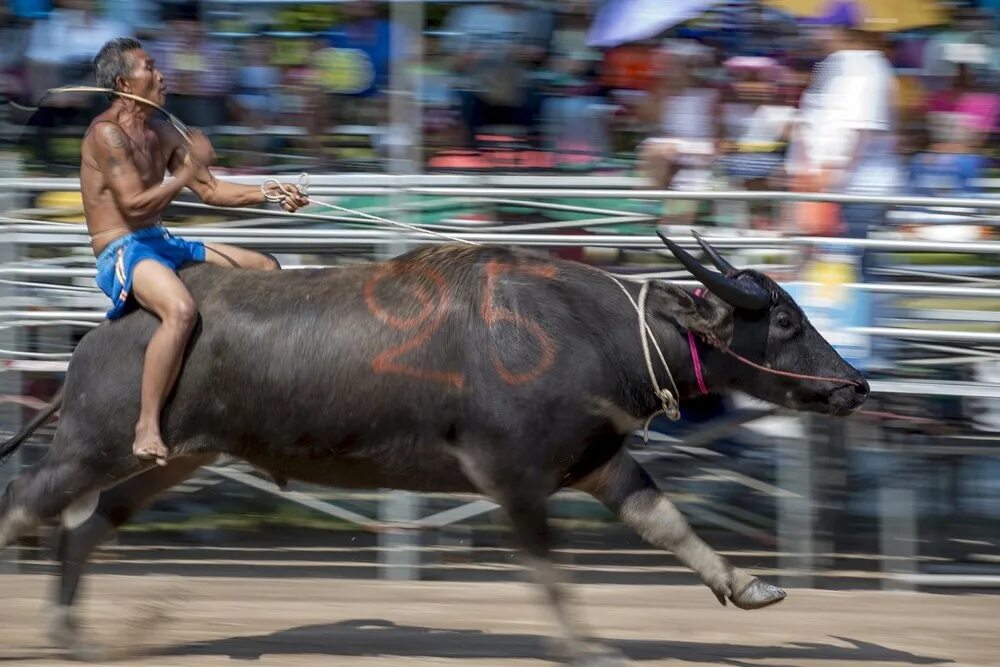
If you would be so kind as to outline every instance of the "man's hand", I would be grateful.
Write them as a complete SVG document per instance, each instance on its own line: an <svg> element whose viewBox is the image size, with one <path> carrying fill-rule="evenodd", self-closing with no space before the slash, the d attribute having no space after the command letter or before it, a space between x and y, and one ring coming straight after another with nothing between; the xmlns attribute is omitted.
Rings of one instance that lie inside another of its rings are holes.
<svg viewBox="0 0 1000 667"><path fill-rule="evenodd" d="M294 212L305 206L309 203L307 196L301 193L296 185L285 183L281 184L271 183L264 188L270 198L276 196L281 197L280 204L283 210L290 212Z"/></svg>
<svg viewBox="0 0 1000 667"><path fill-rule="evenodd" d="M193 161L199 166L204 167L210 166L216 156L212 145L209 139L199 130L192 130L189 143L186 150L186 159Z"/></svg>

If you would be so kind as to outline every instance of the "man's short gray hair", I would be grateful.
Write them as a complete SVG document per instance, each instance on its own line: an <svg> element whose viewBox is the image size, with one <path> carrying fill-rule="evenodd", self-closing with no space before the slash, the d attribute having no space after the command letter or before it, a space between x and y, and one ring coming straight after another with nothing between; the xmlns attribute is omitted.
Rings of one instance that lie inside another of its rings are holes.
<svg viewBox="0 0 1000 667"><path fill-rule="evenodd" d="M129 78L132 73L133 64L128 53L134 50L141 49L142 45L138 40L128 37L119 37L111 40L104 44L94 59L95 75L97 85L102 88L115 89L118 77ZM108 98L115 99L114 95L109 93Z"/></svg>

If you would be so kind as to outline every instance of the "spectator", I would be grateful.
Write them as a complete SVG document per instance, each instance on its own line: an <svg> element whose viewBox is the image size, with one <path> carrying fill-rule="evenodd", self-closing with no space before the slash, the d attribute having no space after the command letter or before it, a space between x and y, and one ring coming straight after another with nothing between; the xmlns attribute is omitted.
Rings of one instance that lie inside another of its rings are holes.
<svg viewBox="0 0 1000 667"><path fill-rule="evenodd" d="M981 189L975 183L989 162L977 151L978 135L974 123L969 122L967 115L959 112L937 113L932 128L933 142L929 151L916 155L911 162L909 185L911 193L922 196L972 196L980 193Z"/></svg>
<svg viewBox="0 0 1000 667"><path fill-rule="evenodd" d="M1000 95L982 84L984 77L976 73L975 66L985 64L986 52L977 48L971 48L979 45L962 45L968 48L959 49L950 57L956 64L955 75L949 86L933 95L928 106L928 112L931 116L942 113L958 113L958 117L972 134L968 139L973 147L982 145L997 128L997 121L1000 114Z"/></svg>
<svg viewBox="0 0 1000 667"><path fill-rule="evenodd" d="M407 41L402 31L385 19L379 18L375 3L371 0L359 0L343 4L344 21L331 29L323 38L325 48L317 54L316 60L327 94L350 97L332 101L327 110L332 116L324 119L324 123L369 123L384 124L387 120L387 103L385 95L389 88L390 70L396 63L392 60L395 52L405 52Z"/></svg>
<svg viewBox="0 0 1000 667"><path fill-rule="evenodd" d="M187 6L165 22L166 28L150 48L159 68L170 85L167 103L168 108L186 121L209 132L212 127L223 124L226 120L225 96L231 91L233 74L228 55L224 48L207 35L192 6Z"/></svg>
<svg viewBox="0 0 1000 667"><path fill-rule="evenodd" d="M384 93L388 88L394 48L399 49L398 45L392 44L392 39L402 39L400 32L394 29L389 21L378 17L374 0L358 0L344 5L345 18L344 22L334 27L326 36L327 46L337 49L347 49L357 51L357 57L361 60L356 65L358 71L354 77L350 77L352 86L343 92L361 97Z"/></svg>
<svg viewBox="0 0 1000 667"><path fill-rule="evenodd" d="M116 21L126 24L138 33L154 35L162 29L161 12L173 4L159 0L100 0L105 16L114 17Z"/></svg>
<svg viewBox="0 0 1000 667"><path fill-rule="evenodd" d="M127 25L99 17L94 0L59 0L56 7L46 18L35 23L31 30L26 51L26 93L30 101L36 102L51 88L75 84L94 85L92 60L106 42L116 37L131 36L131 30ZM55 163L50 140L53 128L86 126L101 102L96 96L85 94L57 94L48 98L32 120L38 129L32 136L34 152L43 167L48 169Z"/></svg>
<svg viewBox="0 0 1000 667"><path fill-rule="evenodd" d="M0 4L0 99L12 99L33 104L35 100L24 100L27 89L24 58L29 36L29 28L26 22L13 14L7 4Z"/></svg>
<svg viewBox="0 0 1000 667"><path fill-rule="evenodd" d="M568 0L559 6L556 26L553 35L550 55L540 76L545 79L547 95L542 107L546 148L555 152L560 162L575 164L590 161L609 152L610 143L607 134L607 116L610 108L598 94L599 88L596 79L596 67L602 55L586 45L587 32L590 25L592 0Z"/></svg>
<svg viewBox="0 0 1000 667"><path fill-rule="evenodd" d="M241 59L242 64L236 72L236 93L233 99L237 120L243 125L259 131L272 124L281 109L282 99L279 86L282 82L282 71L270 63L271 45L264 37L244 41ZM272 148L271 139L266 133L260 132L251 135L248 145L250 153L243 161L246 166L261 167L266 166L268 158L265 154Z"/></svg>
<svg viewBox="0 0 1000 667"><path fill-rule="evenodd" d="M311 52L307 51L306 55L303 59L285 66L282 73L281 112L288 124L301 127L307 131L307 135L297 142L301 148L314 148L315 137L322 133L322 126L317 123L319 119L319 108L324 106L319 81L319 73L316 66L315 58L311 57ZM317 44L316 53L323 48L323 40L316 40Z"/></svg>
<svg viewBox="0 0 1000 667"><path fill-rule="evenodd" d="M800 105L800 123L793 134L785 167L796 190L888 196L899 187L903 172L896 153L895 90L894 74L890 63L879 49L876 36L858 29L856 19L846 9L833 18L833 24L823 32L829 55L816 69L810 88L803 95ZM845 204L838 209L829 205L799 207L798 225L803 232L865 238L871 226L880 224L885 215L885 207L877 204Z"/></svg>
<svg viewBox="0 0 1000 667"><path fill-rule="evenodd" d="M781 87L786 72L771 58L737 58L729 59L726 64L736 77L731 87L731 98L723 104L723 119L726 134L721 165L726 176L736 187L749 190L765 190L778 188L772 179L781 170L788 135L796 109L784 99ZM762 230L771 226L769 202L750 202L751 226Z"/></svg>
<svg viewBox="0 0 1000 667"><path fill-rule="evenodd" d="M926 42L923 54L923 69L926 76L937 78L950 78L955 76L959 63L964 61L960 54L964 52L979 52L974 57L978 60L981 54L985 56L980 65L983 69L993 74L1000 72L1000 35L997 31L996 19L988 14L969 7L956 9L951 24L930 37Z"/></svg>
<svg viewBox="0 0 1000 667"><path fill-rule="evenodd" d="M644 141L640 148L642 168L654 187L701 190L709 188L712 164L719 152L723 138L721 96L717 87L708 79L708 72L714 61L714 51L695 42L674 42L658 53L656 79L646 109L646 120L655 127L655 136ZM670 208L685 221L690 222L698 208L688 202L676 202Z"/></svg>
<svg viewBox="0 0 1000 667"><path fill-rule="evenodd" d="M467 147L476 148L479 129L488 123L502 123L526 127L535 131L539 105L539 98L531 76L532 71L544 56L548 29L541 16L524 8L519 1L507 1L462 6L452 10L447 19L446 30L450 35L446 45L456 81Z"/></svg>
<svg viewBox="0 0 1000 667"><path fill-rule="evenodd" d="M31 31L26 53L29 74L30 98L37 100L47 90L51 88L90 80L93 58L104 43L116 37L131 36L132 31L129 26L98 16L95 0L59 0L56 7L46 18L35 23ZM68 96L62 96L60 100L52 100L52 106L66 105L83 106L87 102Z"/></svg>

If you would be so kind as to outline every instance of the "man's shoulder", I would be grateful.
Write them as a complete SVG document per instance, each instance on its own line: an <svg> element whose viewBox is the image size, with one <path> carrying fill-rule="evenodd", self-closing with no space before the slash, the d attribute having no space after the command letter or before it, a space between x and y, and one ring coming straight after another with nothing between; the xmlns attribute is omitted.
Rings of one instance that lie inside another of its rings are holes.
<svg viewBox="0 0 1000 667"><path fill-rule="evenodd" d="M115 119L104 112L93 119L89 125L82 141L84 149L93 144L93 142L89 140L93 137L101 138L108 137L110 133L121 133L120 127Z"/></svg>

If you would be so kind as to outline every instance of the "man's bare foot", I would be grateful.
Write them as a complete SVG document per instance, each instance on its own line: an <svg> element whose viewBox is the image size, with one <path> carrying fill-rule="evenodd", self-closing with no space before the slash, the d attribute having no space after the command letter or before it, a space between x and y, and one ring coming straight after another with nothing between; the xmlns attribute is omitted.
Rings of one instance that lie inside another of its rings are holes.
<svg viewBox="0 0 1000 667"><path fill-rule="evenodd" d="M159 433L151 430L136 430L136 438L133 444L133 454L139 458L146 459L151 458L155 459L157 464L165 466L169 451L163 442Z"/></svg>

